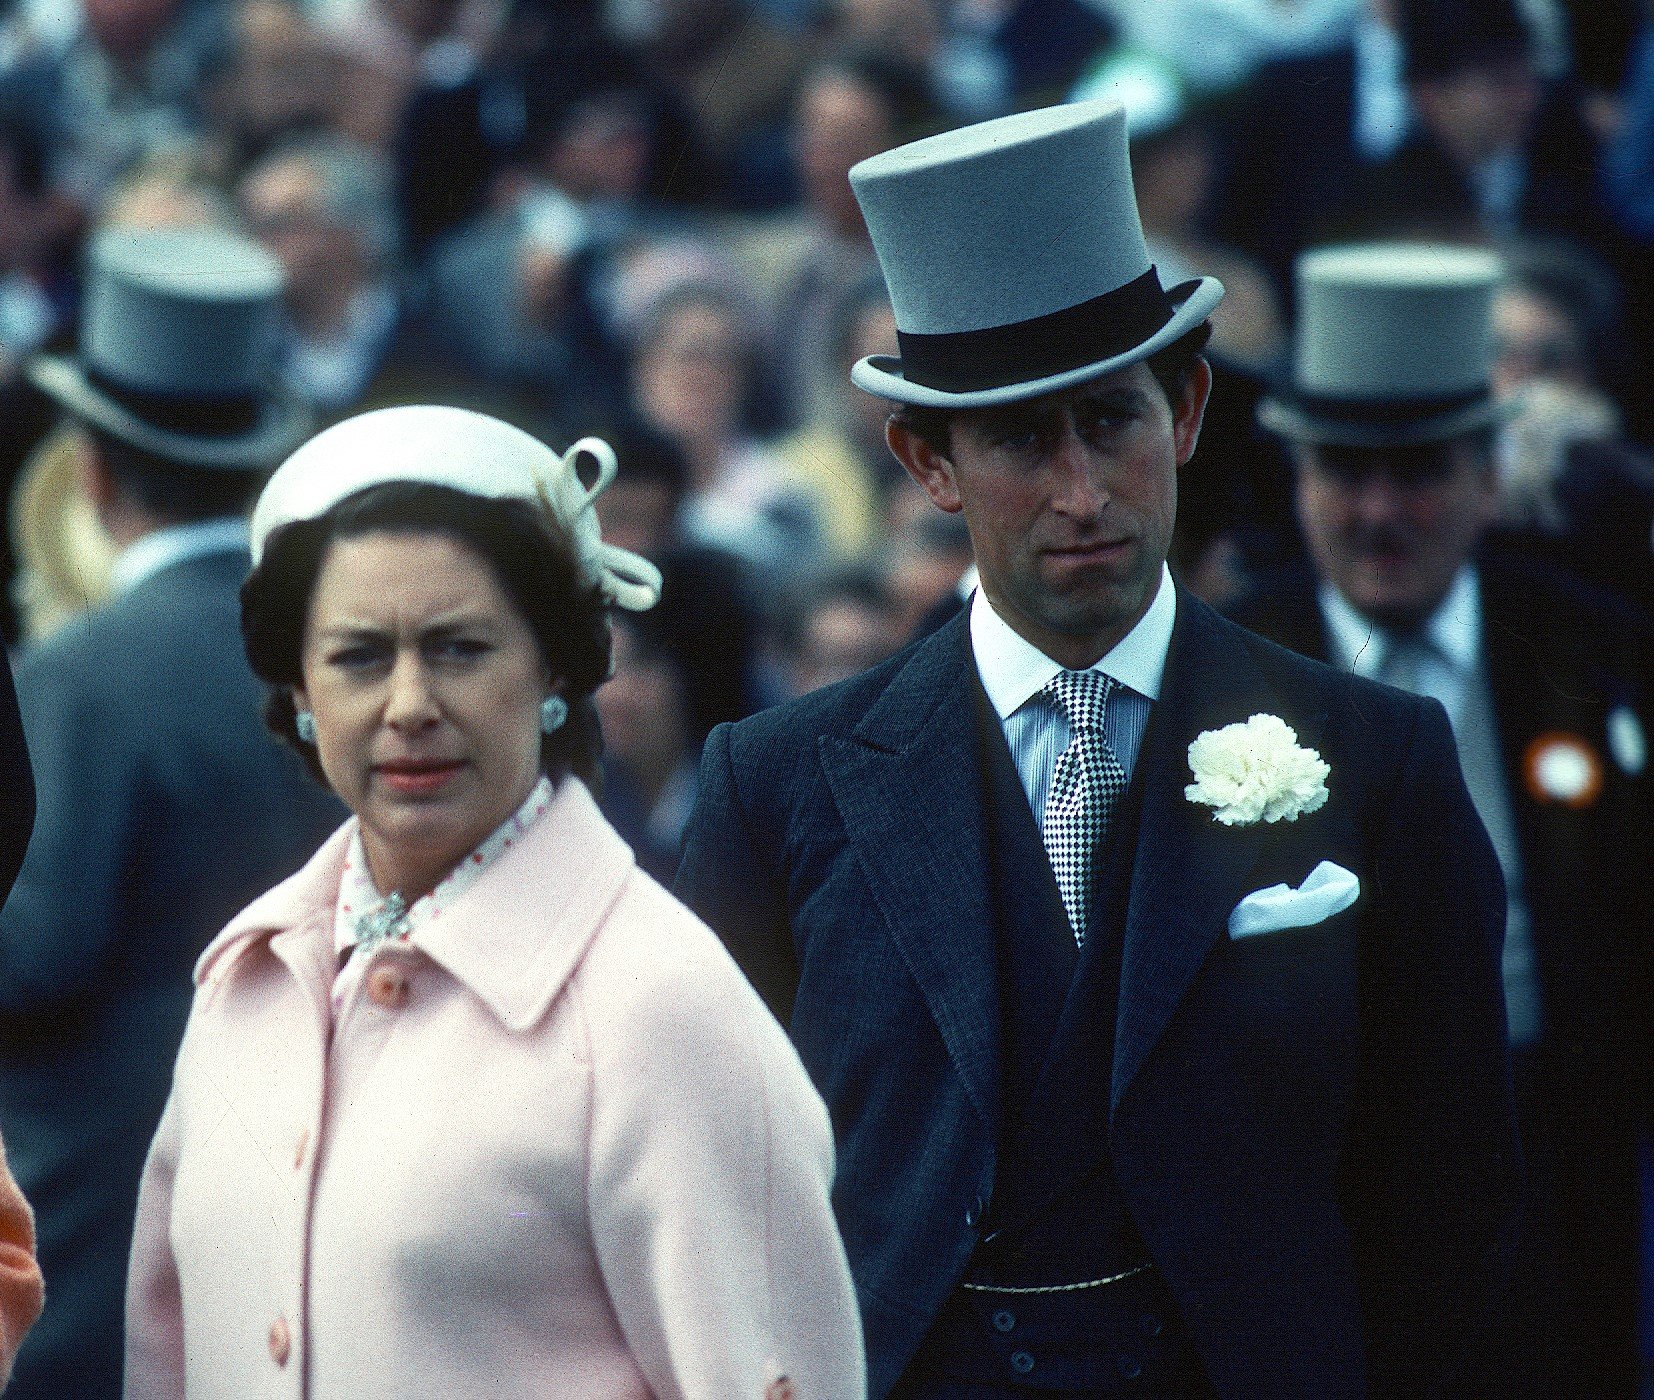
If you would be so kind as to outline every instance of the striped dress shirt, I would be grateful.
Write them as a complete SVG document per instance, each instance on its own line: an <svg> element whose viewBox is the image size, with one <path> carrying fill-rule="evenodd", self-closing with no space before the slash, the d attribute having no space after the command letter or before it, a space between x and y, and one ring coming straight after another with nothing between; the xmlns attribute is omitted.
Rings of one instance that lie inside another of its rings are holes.
<svg viewBox="0 0 1654 1400"><path fill-rule="evenodd" d="M1059 707L1041 693L1045 685L1063 668L1014 631L993 608L979 588L972 599L970 624L973 652L984 689L1001 722L1010 751L1037 824L1043 824L1044 808L1056 761L1071 739L1069 723ZM1158 699L1176 614L1176 592L1168 569L1163 566L1160 586L1146 614L1129 633L1093 666L1120 682L1108 702L1103 733L1130 781L1154 700Z"/></svg>

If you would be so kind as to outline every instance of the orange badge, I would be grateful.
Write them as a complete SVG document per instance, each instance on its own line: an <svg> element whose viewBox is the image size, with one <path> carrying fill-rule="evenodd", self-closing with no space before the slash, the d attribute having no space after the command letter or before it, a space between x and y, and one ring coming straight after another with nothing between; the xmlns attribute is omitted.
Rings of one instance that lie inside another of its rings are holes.
<svg viewBox="0 0 1654 1400"><path fill-rule="evenodd" d="M1603 763L1596 751L1581 737L1569 733L1549 732L1538 736L1529 744L1524 754L1523 769L1526 787L1533 798L1542 803L1554 803L1577 809L1590 807L1601 795L1604 774Z"/></svg>

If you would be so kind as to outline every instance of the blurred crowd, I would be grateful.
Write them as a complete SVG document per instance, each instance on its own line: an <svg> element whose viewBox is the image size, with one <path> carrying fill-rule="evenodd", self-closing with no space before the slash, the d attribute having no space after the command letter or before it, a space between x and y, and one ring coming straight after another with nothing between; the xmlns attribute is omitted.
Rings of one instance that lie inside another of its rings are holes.
<svg viewBox="0 0 1654 1400"><path fill-rule="evenodd" d="M1500 445L1506 527L1541 552L1645 605L1653 600L1651 414L1638 394L1647 351L1629 331L1654 303L1654 24L1632 0L511 0L15 0L0 36L0 466L12 524L1 625L13 644L39 637L107 591L111 556L79 483L76 441L22 377L27 355L73 342L83 248L100 227L213 224L252 234L288 271L287 388L325 422L369 406L435 398L494 411L557 443L595 431L619 444L624 477L603 501L606 531L660 562L669 579L663 615L624 638L620 681L606 696L613 802L663 871L671 866L698 742L712 724L836 678L887 654L950 608L970 561L962 523L936 514L883 447L884 405L848 387L847 364L896 347L893 321L846 171L858 159L933 130L1056 100L1111 95L1127 104L1141 216L1164 281L1210 272L1227 285L1211 349L1219 380L1200 453L1183 483L1177 565L1189 586L1222 603L1300 552L1287 463L1252 417L1288 345L1294 256L1324 240L1412 234L1497 245L1510 271L1498 305L1500 391L1523 402Z"/></svg>
<svg viewBox="0 0 1654 1400"><path fill-rule="evenodd" d="M1646 605L1654 596L1650 543L1654 474L1638 447L1654 430L1639 384L1646 352L1629 333L1653 300L1654 28L1634 0L1412 0L85 0L16 0L0 34L0 458L13 527L4 628L13 642L37 638L107 590L110 556L78 484L75 443L19 373L28 354L73 340L82 249L102 226L216 224L251 233L287 267L286 387L325 421L374 405L437 398L495 411L555 442L599 432L621 445L622 483L604 499L605 529L667 571L666 611L624 642L621 680L606 700L615 803L632 808L633 832L669 868L698 740L711 724L836 678L889 653L957 597L970 552L960 522L937 516L883 447L884 405L848 387L847 364L895 348L894 325L846 172L856 160L935 129L1069 97L1116 96L1128 106L1140 210L1163 281L1211 272L1228 287L1212 346L1219 384L1200 453L1183 486L1178 564L1189 585L1221 603L1299 551L1287 466L1252 417L1288 342L1295 254L1327 239L1418 234L1498 245L1511 269L1498 306L1500 390L1524 401L1500 448L1507 524L1529 544Z"/></svg>

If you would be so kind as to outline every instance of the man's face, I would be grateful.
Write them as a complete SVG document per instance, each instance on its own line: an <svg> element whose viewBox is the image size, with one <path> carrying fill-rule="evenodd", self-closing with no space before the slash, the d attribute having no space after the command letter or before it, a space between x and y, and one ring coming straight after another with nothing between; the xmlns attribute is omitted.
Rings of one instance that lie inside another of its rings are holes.
<svg viewBox="0 0 1654 1400"><path fill-rule="evenodd" d="M1357 611L1383 625L1402 629L1424 622L1440 603L1498 509L1496 484L1489 454L1471 438L1461 438L1406 448L1348 448L1296 445L1298 514L1319 576L1334 585Z"/></svg>
<svg viewBox="0 0 1654 1400"><path fill-rule="evenodd" d="M1209 367L1198 359L1175 403L1171 403L1146 364L1139 363L1075 388L1002 408L955 413L946 455L893 420L888 434L891 448L940 509L965 516L985 594L1009 625L1054 660L1074 669L1090 665L1115 645L1143 616L1157 591L1175 520L1176 472L1194 452L1211 380Z"/></svg>
<svg viewBox="0 0 1654 1400"><path fill-rule="evenodd" d="M1467 67L1452 74L1421 81L1413 89L1414 103L1423 123L1457 163L1468 168L1500 153L1519 149L1527 143L1542 95L1538 78L1529 62L1515 58Z"/></svg>

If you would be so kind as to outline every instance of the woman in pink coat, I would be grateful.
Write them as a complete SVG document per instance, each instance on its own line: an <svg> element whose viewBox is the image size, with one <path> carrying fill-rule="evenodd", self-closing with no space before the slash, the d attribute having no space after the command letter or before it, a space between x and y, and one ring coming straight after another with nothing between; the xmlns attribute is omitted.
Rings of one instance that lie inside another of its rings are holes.
<svg viewBox="0 0 1654 1400"><path fill-rule="evenodd" d="M589 503L614 470L607 446L587 439L562 459L508 425L457 409L407 408L362 415L317 436L271 479L253 519L255 569L242 595L249 659L273 690L269 716L355 813L302 871L239 914L200 959L193 1012L143 1184L128 1291L128 1399L281 1396L334 1400L692 1397L702 1400L857 1400L865 1388L855 1303L828 1199L833 1149L826 1114L786 1039L710 932L637 868L587 790L599 743L590 697L608 671L607 605L649 606L659 587L647 563L601 543ZM597 486L584 488L573 467L582 452L598 461Z"/></svg>

